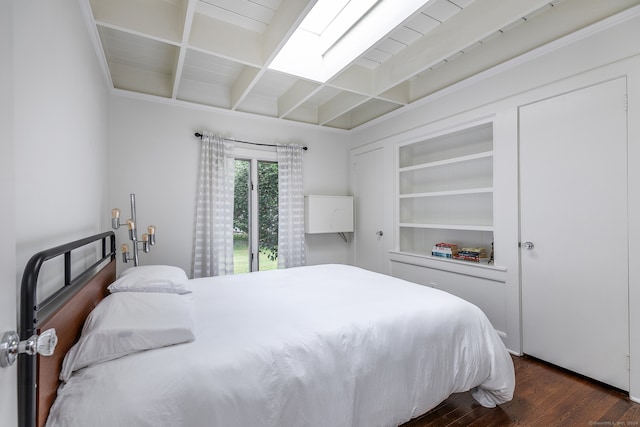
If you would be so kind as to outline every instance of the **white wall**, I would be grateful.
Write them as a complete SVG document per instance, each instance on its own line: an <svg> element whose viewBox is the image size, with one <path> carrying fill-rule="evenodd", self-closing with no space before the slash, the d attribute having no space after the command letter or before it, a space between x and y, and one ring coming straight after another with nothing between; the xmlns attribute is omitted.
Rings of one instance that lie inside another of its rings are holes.
<svg viewBox="0 0 640 427"><path fill-rule="evenodd" d="M349 195L348 176L348 136L346 132L321 129L316 127L242 114L222 112L214 109L192 107L187 104L171 105L155 100L114 94L111 101L111 186L110 199L112 206L121 208L124 219L130 215L129 193L136 193L137 217L140 228L152 224L157 227L157 243L149 254L141 254L141 264L170 264L179 266L190 272L197 172L199 161L199 139L193 136L196 131L210 130L229 138L262 143L298 143L310 147L304 156L304 180L305 194ZM351 248L336 235L307 235L307 263L349 263ZM123 229L117 232L119 244L127 241L127 232Z"/></svg>
<svg viewBox="0 0 640 427"><path fill-rule="evenodd" d="M108 220L107 202L108 188L107 164L108 158L108 91L84 22L79 4L73 0L0 1L0 51L3 59L0 68L0 138L2 142L0 160L0 222L4 227L0 241L0 332L17 329L16 313L17 291L26 261L37 251L104 230ZM0 370L0 425L9 427L17 424L16 387L16 365Z"/></svg>
<svg viewBox="0 0 640 427"><path fill-rule="evenodd" d="M9 330L16 330L16 309L17 295L15 283L15 233L14 229L15 219L14 167L13 104L14 97L13 90L13 2L4 2L0 3L0 55L3 59L0 63L0 198L2 205L0 212L0 224L3 224L2 238L0 238L0 336ZM17 422L17 369L13 368L0 369L0 426L14 426Z"/></svg>
<svg viewBox="0 0 640 427"><path fill-rule="evenodd" d="M507 324L505 344L513 351L519 354L521 346L520 326L519 239L518 168L518 106L624 75L628 77L629 209L629 260L637 258L635 242L640 240L640 226L634 219L640 215L640 179L637 165L640 161L640 45L631 41L640 39L640 7L636 7L617 16L494 69L480 74L422 100L381 120L359 127L352 135L352 154L374 147L384 147L386 167L393 171L396 144L483 117L494 117L496 121L494 178L494 219L496 246L496 264L506 268L504 295ZM630 341L631 369L631 396L636 400L640 399L640 334L640 317L633 308L640 305L640 265L631 261L629 273ZM386 216L394 217L395 195L390 191L385 194ZM392 226L384 235L393 236L397 230Z"/></svg>
<svg viewBox="0 0 640 427"><path fill-rule="evenodd" d="M14 37L15 67L14 83L15 95L15 133L16 237L17 272L20 276L26 261L37 250L102 231L108 217L107 208L108 112L108 91L84 22L78 2L71 0L53 2L42 0L15 3Z"/></svg>

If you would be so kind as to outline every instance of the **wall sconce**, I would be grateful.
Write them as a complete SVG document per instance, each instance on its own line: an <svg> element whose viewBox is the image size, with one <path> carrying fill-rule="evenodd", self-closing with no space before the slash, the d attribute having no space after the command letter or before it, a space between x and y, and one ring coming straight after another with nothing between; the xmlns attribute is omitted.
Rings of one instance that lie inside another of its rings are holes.
<svg viewBox="0 0 640 427"><path fill-rule="evenodd" d="M132 257L129 256L129 248L127 244L121 245L122 259L123 263L127 263L133 259L135 267L139 265L139 258L138 253L141 249L145 253L149 253L151 248L156 242L155 234L156 232L156 227L152 225L148 226L147 232L142 235L142 240L138 239L136 227L137 223L136 217L135 194L130 194L131 216L126 222L129 233L129 238L132 242ZM120 217L121 211L118 207L111 210L112 220L112 228L117 230L121 227Z"/></svg>
<svg viewBox="0 0 640 427"><path fill-rule="evenodd" d="M43 356L49 356L53 355L57 342L57 337L55 329L49 329L39 335L34 335L24 341L19 341L19 335L14 331L6 332L3 336L0 346L0 367L7 367L13 365L18 355L22 353L30 355L39 354Z"/></svg>

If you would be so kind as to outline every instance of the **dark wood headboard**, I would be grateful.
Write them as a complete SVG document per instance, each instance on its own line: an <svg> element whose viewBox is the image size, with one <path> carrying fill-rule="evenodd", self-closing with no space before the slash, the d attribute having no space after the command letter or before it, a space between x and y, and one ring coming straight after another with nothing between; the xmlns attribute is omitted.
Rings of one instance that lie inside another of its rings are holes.
<svg viewBox="0 0 640 427"><path fill-rule="evenodd" d="M24 340L49 328L55 328L59 340L54 353L51 357L31 356L23 354L18 355L18 381L19 427L44 427L50 408L54 401L59 383L59 375L64 357L73 344L78 340L85 320L89 313L106 295L108 285L114 281L116 276L115 247L115 233L105 232L46 250L35 254L28 262L22 278L20 301L20 339ZM64 256L64 282L56 292L38 304L37 293L38 276L43 263L59 256ZM101 241L101 255L97 254L95 263L72 278L71 258L73 250L95 244Z"/></svg>

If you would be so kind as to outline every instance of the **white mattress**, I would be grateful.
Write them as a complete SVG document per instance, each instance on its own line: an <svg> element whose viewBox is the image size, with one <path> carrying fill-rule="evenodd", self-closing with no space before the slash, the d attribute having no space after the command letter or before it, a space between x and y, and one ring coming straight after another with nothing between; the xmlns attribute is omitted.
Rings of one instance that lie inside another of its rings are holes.
<svg viewBox="0 0 640 427"><path fill-rule="evenodd" d="M294 426L396 426L428 411L452 393L475 389L474 396L485 407L511 400L515 381L512 361L503 344L484 314L475 306L447 293L353 267L338 265L322 265L189 281L195 301L196 340L191 343L143 352L80 370L60 389L47 423L47 427L98 426L271 426L275 427Z"/></svg>

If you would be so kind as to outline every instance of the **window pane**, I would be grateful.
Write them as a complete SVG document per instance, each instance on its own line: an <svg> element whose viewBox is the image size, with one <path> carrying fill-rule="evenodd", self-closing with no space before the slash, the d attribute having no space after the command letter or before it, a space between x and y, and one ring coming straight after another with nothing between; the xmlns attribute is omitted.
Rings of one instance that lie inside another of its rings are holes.
<svg viewBox="0 0 640 427"><path fill-rule="evenodd" d="M259 246L258 250L259 254L258 267L260 271L276 269L277 267L278 225L278 163L258 161L258 200Z"/></svg>
<svg viewBox="0 0 640 427"><path fill-rule="evenodd" d="M250 217L249 212L249 195L250 177L249 170L250 162L247 160L235 160L234 214L234 274L250 272L250 257L249 232Z"/></svg>

